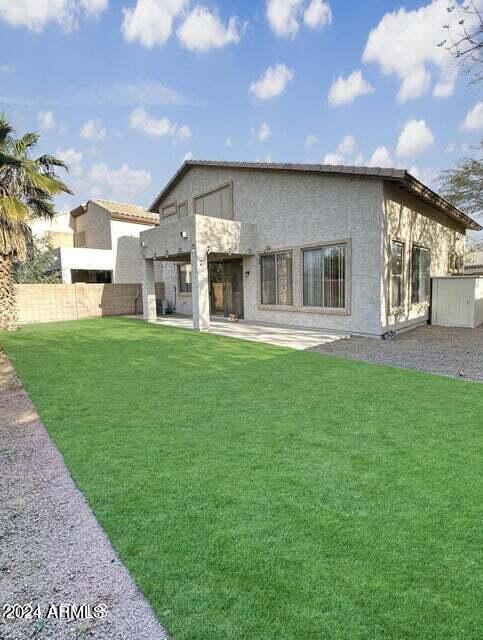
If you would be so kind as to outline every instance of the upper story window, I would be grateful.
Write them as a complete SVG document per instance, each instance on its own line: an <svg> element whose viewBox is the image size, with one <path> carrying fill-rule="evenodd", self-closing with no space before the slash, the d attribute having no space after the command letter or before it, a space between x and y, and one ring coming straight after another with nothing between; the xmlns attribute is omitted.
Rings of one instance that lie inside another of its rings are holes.
<svg viewBox="0 0 483 640"><path fill-rule="evenodd" d="M231 182L199 196L194 199L194 213L214 217L229 219L233 219L233 187Z"/></svg>
<svg viewBox="0 0 483 640"><path fill-rule="evenodd" d="M174 202L169 204L162 207L161 212L161 216L163 219L171 216L176 214L177 212L177 207L176 202Z"/></svg>
<svg viewBox="0 0 483 640"><path fill-rule="evenodd" d="M292 251L286 251L277 253L261 256L260 261L261 291L261 304L282 305L293 305Z"/></svg>
<svg viewBox="0 0 483 640"><path fill-rule="evenodd" d="M391 306L394 308L402 307L404 303L404 244L397 241L391 241L391 293Z"/></svg>
<svg viewBox="0 0 483 640"><path fill-rule="evenodd" d="M429 302L430 294L430 253L429 249L413 245L411 255L411 302L416 304L418 303Z"/></svg>
<svg viewBox="0 0 483 640"><path fill-rule="evenodd" d="M181 203L178 206L178 214L179 218L182 218L188 216L188 204L186 201Z"/></svg>
<svg viewBox="0 0 483 640"><path fill-rule="evenodd" d="M303 305L309 307L317 307L331 309L346 309L346 273L347 247L346 243L341 243L312 248L303 250Z"/></svg>

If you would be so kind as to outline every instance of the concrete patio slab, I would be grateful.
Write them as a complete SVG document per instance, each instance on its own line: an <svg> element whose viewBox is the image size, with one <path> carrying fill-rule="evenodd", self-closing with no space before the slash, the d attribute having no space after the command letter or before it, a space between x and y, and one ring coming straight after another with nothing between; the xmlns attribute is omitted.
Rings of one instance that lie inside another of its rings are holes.
<svg viewBox="0 0 483 640"><path fill-rule="evenodd" d="M350 337L344 334L316 329L291 327L287 326L244 321L231 322L224 318L211 318L211 326L205 332L251 341L264 343L301 350L313 348ZM181 328L193 329L192 317L172 315L157 317L156 324Z"/></svg>

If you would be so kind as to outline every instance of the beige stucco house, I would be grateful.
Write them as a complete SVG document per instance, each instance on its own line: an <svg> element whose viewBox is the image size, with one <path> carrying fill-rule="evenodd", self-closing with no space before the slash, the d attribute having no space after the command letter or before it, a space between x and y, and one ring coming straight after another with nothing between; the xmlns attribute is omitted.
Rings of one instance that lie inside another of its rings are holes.
<svg viewBox="0 0 483 640"><path fill-rule="evenodd" d="M87 282L94 283L141 283L142 264L139 252L139 236L141 231L152 228L159 224L159 216L139 206L105 200L97 199L78 206L70 212L69 221L72 237L70 246L61 245L56 250L56 259L52 269L61 271L63 283Z"/></svg>
<svg viewBox="0 0 483 640"><path fill-rule="evenodd" d="M155 265L162 264L167 299L176 303L177 313L192 315L194 328L207 329L212 315L235 315L246 320L323 329L370 336L381 336L390 330L401 331L427 321L430 307L430 276L457 274L462 269L466 229L478 229L479 225L404 170L320 165L194 161L186 161L152 204L149 211L160 215L160 225L140 233L143 267L144 318L152 322L156 314L154 287Z"/></svg>

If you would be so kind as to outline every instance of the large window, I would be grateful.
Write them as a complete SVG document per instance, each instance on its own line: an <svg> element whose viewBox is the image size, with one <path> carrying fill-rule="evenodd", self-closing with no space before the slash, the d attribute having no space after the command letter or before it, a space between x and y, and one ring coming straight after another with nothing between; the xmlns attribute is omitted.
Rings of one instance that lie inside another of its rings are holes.
<svg viewBox="0 0 483 640"><path fill-rule="evenodd" d="M412 285L411 299L412 303L421 303L429 301L430 293L430 253L428 249L416 246L413 246L411 256L411 271L412 275L411 279Z"/></svg>
<svg viewBox="0 0 483 640"><path fill-rule="evenodd" d="M391 304L393 308L398 308L403 306L404 302L404 244L396 241L392 241L391 246Z"/></svg>
<svg viewBox="0 0 483 640"><path fill-rule="evenodd" d="M292 252L288 251L261 256L261 304L284 305L293 305Z"/></svg>
<svg viewBox="0 0 483 640"><path fill-rule="evenodd" d="M179 293L192 293L192 277L191 264L187 263L189 264L184 264L179 266Z"/></svg>
<svg viewBox="0 0 483 640"><path fill-rule="evenodd" d="M346 305L346 264L347 248L345 244L322 246L324 247L303 250L303 306L314 307L344 309Z"/></svg>
<svg viewBox="0 0 483 640"><path fill-rule="evenodd" d="M194 199L194 213L214 217L229 219L233 219L233 191L231 183L199 196Z"/></svg>

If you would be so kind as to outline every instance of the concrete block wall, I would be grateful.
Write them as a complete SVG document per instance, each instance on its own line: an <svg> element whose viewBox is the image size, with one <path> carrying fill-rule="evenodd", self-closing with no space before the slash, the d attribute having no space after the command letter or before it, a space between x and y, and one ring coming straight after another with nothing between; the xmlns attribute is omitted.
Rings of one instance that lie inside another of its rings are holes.
<svg viewBox="0 0 483 640"><path fill-rule="evenodd" d="M142 312L141 284L97 284L78 283L74 284L18 284L16 297L18 318L19 324L26 324L74 320L93 317L133 314ZM156 283L156 298L164 298L164 283Z"/></svg>

